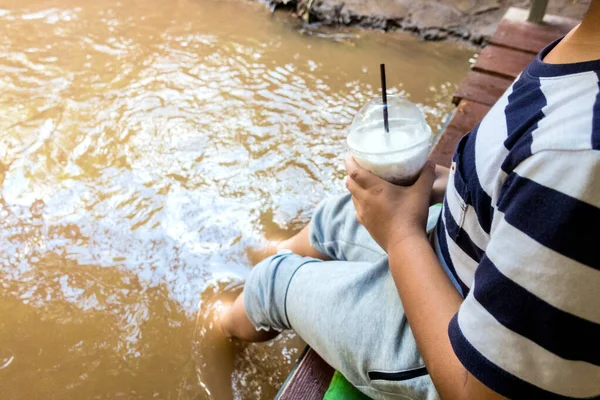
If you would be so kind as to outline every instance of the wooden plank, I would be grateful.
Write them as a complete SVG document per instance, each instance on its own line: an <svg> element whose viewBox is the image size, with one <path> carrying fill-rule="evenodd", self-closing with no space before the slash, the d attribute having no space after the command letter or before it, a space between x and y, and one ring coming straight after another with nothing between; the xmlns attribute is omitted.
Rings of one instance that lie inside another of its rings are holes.
<svg viewBox="0 0 600 400"><path fill-rule="evenodd" d="M488 45L481 52L476 62L473 66L473 70L481 72L485 72L513 80L521 73L521 71L535 59L535 55L529 53L503 47L492 45Z"/></svg>
<svg viewBox="0 0 600 400"><path fill-rule="evenodd" d="M490 43L496 45L532 53L535 54L539 53L546 45L564 35L577 24L577 21L565 19L564 23L555 25L545 24L537 24L525 21L516 21L508 19L503 19L500 24L496 32L491 38Z"/></svg>
<svg viewBox="0 0 600 400"><path fill-rule="evenodd" d="M307 348L304 353L299 359L294 369L284 384L276 398L278 400L322 400L331 382L335 370L330 366L311 348Z"/></svg>
<svg viewBox="0 0 600 400"><path fill-rule="evenodd" d="M512 80L475 71L471 71L460 85L456 92L453 100L454 104L458 104L463 99L481 103L489 106L493 105L512 83Z"/></svg>
<svg viewBox="0 0 600 400"><path fill-rule="evenodd" d="M459 141L463 136L474 128L483 118L487 113L491 107L487 105L466 100L462 100L455 111L448 125L434 146L428 158L437 164L449 167L451 163L452 157Z"/></svg>

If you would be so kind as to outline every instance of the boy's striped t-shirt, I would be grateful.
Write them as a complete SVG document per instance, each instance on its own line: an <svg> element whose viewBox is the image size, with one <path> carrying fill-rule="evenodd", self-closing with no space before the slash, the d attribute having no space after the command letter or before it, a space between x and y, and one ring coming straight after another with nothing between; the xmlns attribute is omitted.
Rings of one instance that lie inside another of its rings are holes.
<svg viewBox="0 0 600 400"><path fill-rule="evenodd" d="M476 128L461 140L455 153L441 219L436 233L436 248L449 275L465 299L449 326L449 336L456 355L471 374L493 390L507 397L534 399L593 398L600 395L600 61L571 64L545 64L543 59L559 41L547 47L513 84Z"/></svg>

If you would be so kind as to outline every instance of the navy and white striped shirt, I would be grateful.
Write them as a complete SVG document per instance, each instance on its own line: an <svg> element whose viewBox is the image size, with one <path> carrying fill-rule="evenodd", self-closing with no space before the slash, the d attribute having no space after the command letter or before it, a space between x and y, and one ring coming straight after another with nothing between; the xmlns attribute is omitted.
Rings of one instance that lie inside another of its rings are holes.
<svg viewBox="0 0 600 400"><path fill-rule="evenodd" d="M449 325L449 335L455 353L466 368L488 387L509 398L545 399L588 398L600 396L600 61L558 65L545 64L542 60L559 41L546 48L499 100L482 122L460 142L453 160L449 185L437 234L436 247L451 277L466 299Z"/></svg>

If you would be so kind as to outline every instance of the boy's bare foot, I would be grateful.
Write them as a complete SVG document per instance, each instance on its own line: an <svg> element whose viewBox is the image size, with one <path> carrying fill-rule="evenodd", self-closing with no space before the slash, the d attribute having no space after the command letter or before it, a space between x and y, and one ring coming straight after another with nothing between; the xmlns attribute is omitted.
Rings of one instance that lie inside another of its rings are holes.
<svg viewBox="0 0 600 400"><path fill-rule="evenodd" d="M251 265L255 265L267 258L274 255L278 252L279 248L278 247L281 243L281 241L271 241L263 240L260 244L250 247L246 250L248 257L251 263Z"/></svg>
<svg viewBox="0 0 600 400"><path fill-rule="evenodd" d="M196 365L197 375L199 384L206 392L207 398L214 400L229 400L233 399L232 377L236 356L243 347L242 343L229 339L222 330L220 321L222 313L228 309L242 290L242 282L228 280L212 283L202 294L196 321L196 328L193 340L193 358Z"/></svg>

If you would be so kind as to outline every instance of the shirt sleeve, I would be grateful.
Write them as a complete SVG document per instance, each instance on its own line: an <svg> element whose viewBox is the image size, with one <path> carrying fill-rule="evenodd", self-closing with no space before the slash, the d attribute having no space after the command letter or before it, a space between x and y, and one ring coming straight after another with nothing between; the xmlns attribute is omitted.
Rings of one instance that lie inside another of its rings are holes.
<svg viewBox="0 0 600 400"><path fill-rule="evenodd" d="M472 288L449 326L450 341L457 356L470 373L493 390L509 398L545 399L592 398L600 394L600 151L547 151L532 155L518 166L506 179L495 208L489 242L484 255L476 270Z"/></svg>

